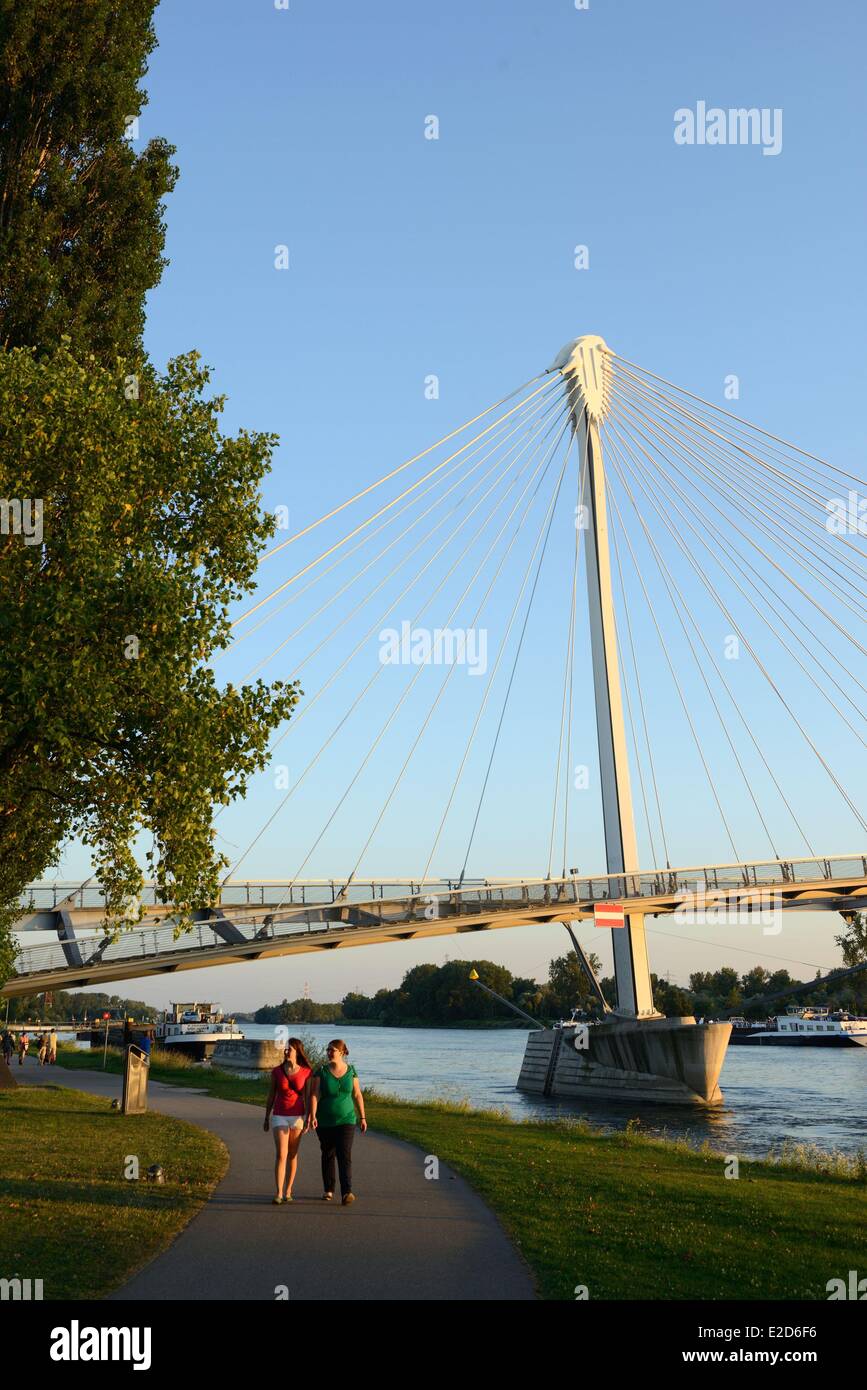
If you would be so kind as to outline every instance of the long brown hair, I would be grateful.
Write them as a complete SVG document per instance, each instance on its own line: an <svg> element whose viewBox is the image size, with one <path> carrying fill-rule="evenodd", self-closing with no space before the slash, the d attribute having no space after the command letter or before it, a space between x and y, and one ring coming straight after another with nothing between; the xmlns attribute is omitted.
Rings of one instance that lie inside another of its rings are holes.
<svg viewBox="0 0 867 1390"><path fill-rule="evenodd" d="M297 1065L306 1067L308 1070L312 1070L310 1062L305 1053L303 1045L300 1039L291 1036L287 1041L285 1049L294 1048L296 1055L296 1061Z"/></svg>

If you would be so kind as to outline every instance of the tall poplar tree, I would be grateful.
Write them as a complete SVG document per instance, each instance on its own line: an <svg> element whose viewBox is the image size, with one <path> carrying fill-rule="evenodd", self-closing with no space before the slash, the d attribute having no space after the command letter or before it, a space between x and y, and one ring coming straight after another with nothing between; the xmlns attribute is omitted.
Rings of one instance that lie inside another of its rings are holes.
<svg viewBox="0 0 867 1390"><path fill-rule="evenodd" d="M219 686L210 661L229 640L228 606L251 588L258 558L275 524L261 509L260 490L275 436L245 430L230 438L220 432L221 399L207 395L208 375L191 352L159 372L143 356L144 296L163 270L162 200L174 181L170 146L155 138L136 154L129 124L144 107L141 83L152 47L155 0L0 0L0 979L12 970L12 925L22 888L56 862L64 842L77 836L91 848L115 926L134 922L142 875L134 850L141 831L152 846L149 867L163 894L185 913L214 901L225 860L215 851L211 808L244 793L250 775L265 765L271 731L291 713L299 694L293 685Z"/></svg>
<svg viewBox="0 0 867 1390"><path fill-rule="evenodd" d="M140 352L146 292L158 282L164 265L162 200L176 182L171 148L163 139L134 139L145 98L140 86L155 39L152 20L156 0L0 0L0 347L35 346L44 353L68 337L74 350L110 362L115 355L134 356Z"/></svg>

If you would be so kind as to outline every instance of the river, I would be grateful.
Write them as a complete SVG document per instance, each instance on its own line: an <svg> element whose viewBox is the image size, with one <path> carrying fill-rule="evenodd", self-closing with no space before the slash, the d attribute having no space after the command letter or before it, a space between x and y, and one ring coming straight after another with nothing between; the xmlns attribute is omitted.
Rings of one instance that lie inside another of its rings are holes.
<svg viewBox="0 0 867 1390"><path fill-rule="evenodd" d="M721 1151L761 1157L787 1140L852 1154L867 1147L867 1049L775 1048L745 1047L729 1048L721 1079L725 1104L713 1111L598 1101L575 1103L524 1095L515 1089L527 1035L521 1030L411 1029L292 1024L289 1031L314 1040L321 1047L337 1035L346 1041L363 1085L406 1099L466 1101L473 1107L504 1109L516 1120L582 1116L595 1125L622 1129L630 1119L638 1119L644 1132L705 1141ZM247 1038L274 1038L273 1026L240 1024Z"/></svg>

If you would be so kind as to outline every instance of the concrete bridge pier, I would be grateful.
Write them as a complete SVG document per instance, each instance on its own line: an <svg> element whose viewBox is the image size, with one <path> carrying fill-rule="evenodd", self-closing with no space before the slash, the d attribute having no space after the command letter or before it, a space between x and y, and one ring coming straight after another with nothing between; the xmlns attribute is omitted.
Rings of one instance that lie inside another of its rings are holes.
<svg viewBox="0 0 867 1390"><path fill-rule="evenodd" d="M628 1019L609 1016L603 1023L538 1030L529 1035L517 1089L564 1099L608 1099L682 1105L715 1106L722 1102L719 1079L731 1031L730 1023L698 1024L693 1017L645 1019Z"/></svg>

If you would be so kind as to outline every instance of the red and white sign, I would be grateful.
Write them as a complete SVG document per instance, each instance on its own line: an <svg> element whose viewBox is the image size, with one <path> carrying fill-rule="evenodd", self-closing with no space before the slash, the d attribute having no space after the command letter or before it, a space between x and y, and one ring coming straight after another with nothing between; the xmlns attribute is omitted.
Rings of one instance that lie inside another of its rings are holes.
<svg viewBox="0 0 867 1390"><path fill-rule="evenodd" d="M594 925L599 928L623 928L625 924L624 908L622 902L608 902L594 905Z"/></svg>

